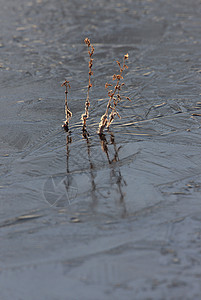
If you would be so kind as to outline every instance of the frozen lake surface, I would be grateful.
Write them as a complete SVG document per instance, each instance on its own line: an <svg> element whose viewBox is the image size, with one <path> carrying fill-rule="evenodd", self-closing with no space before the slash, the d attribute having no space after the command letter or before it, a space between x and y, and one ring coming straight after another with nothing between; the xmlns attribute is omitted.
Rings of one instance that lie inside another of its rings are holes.
<svg viewBox="0 0 201 300"><path fill-rule="evenodd" d="M61 300L144 299L201 299L201 95L201 43L200 39L201 11L200 1L173 0L143 1L109 1L25 0L2 0L0 14L1 29L0 38L0 238L0 299ZM120 60L129 52L128 70L125 71L123 93L133 101L123 100L119 108L122 119L117 118L102 141L96 133L98 124L107 104L107 92L104 87L106 82L112 83L112 75L118 71L116 60ZM88 82L88 61L87 48L83 41L88 36L95 48L92 80L90 116L88 122L89 140L82 137L80 116L84 109ZM70 122L71 134L67 134L61 127L64 117L64 89L60 86L66 77L70 81L69 104L73 116Z"/></svg>

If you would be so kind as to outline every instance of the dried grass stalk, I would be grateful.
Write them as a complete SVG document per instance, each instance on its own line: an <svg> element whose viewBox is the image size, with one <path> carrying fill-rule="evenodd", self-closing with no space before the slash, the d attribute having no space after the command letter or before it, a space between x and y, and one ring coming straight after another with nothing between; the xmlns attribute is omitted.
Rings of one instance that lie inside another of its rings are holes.
<svg viewBox="0 0 201 300"><path fill-rule="evenodd" d="M70 89L71 87L69 83L69 80L68 82L65 78L65 80L61 85L61 86L65 86L65 115L66 119L63 126L61 127L65 127L64 128L67 132L69 129L69 120L72 116L72 112L70 110L68 106L67 97L68 92L68 88Z"/></svg>
<svg viewBox="0 0 201 300"><path fill-rule="evenodd" d="M86 121L89 116L89 106L90 108L89 94L90 88L92 87L91 78L92 74L93 76L92 68L93 64L93 60L92 57L94 52L94 48L92 44L91 43L89 38L85 38L84 43L88 46L89 62L89 71L88 73L89 77L88 84L87 97L85 103L85 113L81 115L81 119L83 124L83 129L82 127L83 133L84 135L88 135L86 128Z"/></svg>
<svg viewBox="0 0 201 300"><path fill-rule="evenodd" d="M101 120L99 124L98 134L101 135L103 134L105 128L109 129L110 126L114 119L116 115L120 118L122 118L121 117L116 108L119 102L121 101L122 97L120 94L121 88L126 84L122 83L120 85L120 80L124 78L123 77L122 74L125 69L128 69L128 66L126 64L126 60L128 60L128 55L127 53L124 57L123 62L123 67L119 61L116 61L119 67L119 74L114 74L113 77L113 81L117 81L113 89L110 88L114 85L107 83L106 82L105 87L108 91L109 100L108 101L105 113L102 115ZM124 97L127 99L130 101L129 97ZM109 115L109 111L111 111L110 113Z"/></svg>

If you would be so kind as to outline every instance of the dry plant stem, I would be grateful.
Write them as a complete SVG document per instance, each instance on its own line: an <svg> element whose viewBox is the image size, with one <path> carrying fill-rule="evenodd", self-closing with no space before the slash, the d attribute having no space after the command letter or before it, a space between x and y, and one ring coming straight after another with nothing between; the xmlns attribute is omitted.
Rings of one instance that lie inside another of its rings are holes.
<svg viewBox="0 0 201 300"><path fill-rule="evenodd" d="M123 82L121 85L119 84L121 79L123 79L122 72L129 67L126 65L126 61L128 58L128 54L125 55L124 56L123 63L123 67L121 67L121 65L119 61L117 61L117 63L120 69L120 74L116 75L113 75L113 80L117 80L114 90L114 94L115 94L117 90L117 95L115 99L113 95L113 108L110 104L111 111L112 110L110 114L109 119L107 123L107 129L109 129L109 127L113 121L116 114L120 118L121 118L116 109L117 104L121 101L120 91L122 86L125 84ZM131 100L128 98L127 96L128 100Z"/></svg>
<svg viewBox="0 0 201 300"><path fill-rule="evenodd" d="M98 133L101 135L106 127L109 129L109 127L114 119L115 115L118 115L119 118L121 118L119 114L116 109L117 104L121 101L120 91L122 86L125 84L123 82L120 86L120 80L124 78L123 77L122 74L124 70L128 68L128 67L125 62L128 58L128 54L127 54L125 55L124 56L123 63L123 67L121 67L121 65L119 61L117 61L120 71L120 73L116 75L115 73L113 76L113 80L116 80L116 85L114 86L114 90L109 90L109 87L113 85L106 83L105 88L108 89L108 94L109 98L107 106L105 113L101 118L101 123L100 121ZM108 117L109 111L111 108L111 112L109 116ZM127 96L126 98L129 100L130 100ZM116 94L117 91L117 96Z"/></svg>
<svg viewBox="0 0 201 300"><path fill-rule="evenodd" d="M68 127L69 125L69 120L71 116L72 118L72 113L68 107L67 96L68 92L68 88L71 88L69 82L70 81L65 80L62 84L61 86L65 86L66 90L65 88L65 113L66 121L65 121L63 126L66 131L70 130L69 129Z"/></svg>
<svg viewBox="0 0 201 300"><path fill-rule="evenodd" d="M88 46L89 62L89 78L88 85L87 96L85 104L85 113L81 115L81 119L83 123L83 133L84 135L88 134L86 128L86 121L89 116L89 105L90 107L89 94L90 88L92 87L91 78L91 77L93 74L92 70L93 62L92 56L94 52L94 48L91 44L89 39L87 38L86 37L84 41L87 46Z"/></svg>

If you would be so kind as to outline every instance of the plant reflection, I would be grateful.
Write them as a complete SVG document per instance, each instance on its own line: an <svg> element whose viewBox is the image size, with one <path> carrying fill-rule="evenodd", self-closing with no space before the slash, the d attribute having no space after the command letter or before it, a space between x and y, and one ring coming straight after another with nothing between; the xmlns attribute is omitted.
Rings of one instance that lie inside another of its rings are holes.
<svg viewBox="0 0 201 300"><path fill-rule="evenodd" d="M93 211L96 205L97 205L98 199L96 193L96 185L95 180L96 174L91 155L91 144L89 139L88 136L83 134L84 139L85 137L87 147L87 151L89 164L89 169L91 184L91 188L92 206Z"/></svg>
<svg viewBox="0 0 201 300"><path fill-rule="evenodd" d="M110 142L114 149L114 156L111 160L108 147L108 143L105 135L104 134L100 135L100 139L102 151L105 153L109 164L111 167L110 177L111 183L115 182L117 189L119 197L119 202L122 208L122 215L121 215L123 218L126 217L127 213L126 205L125 200L125 195L123 191L123 186L127 185L125 180L124 180L122 175L120 169L116 163L120 161L118 152L121 148L121 146L117 148L115 141L114 133L110 132Z"/></svg>
<svg viewBox="0 0 201 300"><path fill-rule="evenodd" d="M123 187L126 183L121 173L120 168L117 163L120 161L118 152L122 148L116 146L114 134L110 131L110 143L113 147L113 151L109 151L108 142L104 134L100 135L100 142L102 151L105 153L108 163L110 167L110 185L109 189L113 188L113 189L117 187L117 193L119 197L119 203L122 208L122 212L121 215L123 219L127 215L127 211L125 201L125 195L123 191ZM104 197L100 191L104 190L105 193L105 187L98 187L98 179L96 184L96 178L97 160L93 158L91 151L91 143L87 135L83 135L86 141L88 158L89 164L89 169L91 185L92 208L94 209L98 203L98 198L97 193ZM100 163L104 164L104 160Z"/></svg>
<svg viewBox="0 0 201 300"><path fill-rule="evenodd" d="M68 203L71 204L71 203L74 199L74 193L76 196L76 188L73 181L73 177L70 175L69 166L70 148L69 146L72 142L72 138L70 134L71 133L67 133L66 140L66 171L67 175L64 181L65 188L66 190L66 194L68 199Z"/></svg>
<svg viewBox="0 0 201 300"><path fill-rule="evenodd" d="M66 166L67 170L67 175L69 172L69 161L70 153L69 144L73 143L72 142L72 138L70 134L67 134L66 139L66 153L67 157L66 155L67 167Z"/></svg>
<svg viewBox="0 0 201 300"><path fill-rule="evenodd" d="M89 185L87 188L87 194L90 193L91 200L90 207L94 213L98 204L98 200L102 198L109 198L105 193L110 192L114 199L118 194L118 204L121 209L121 217L123 218L127 216L127 210L125 201L125 197L124 188L127 184L122 175L120 168L120 163L119 152L122 146L117 146L115 141L115 137L113 133L109 131L109 141L104 134L100 135L100 142L101 148L106 157L106 162L103 155L101 156L97 149L94 151L91 140L88 136L83 134L83 137L86 142L87 155L82 151L79 152L83 160L88 161L89 165L87 169L87 175L89 179L91 187ZM69 190L72 184L72 173L69 168L70 164L69 162L70 158L70 145L72 142L72 138L69 132L66 137L66 170L68 179L65 183L66 190ZM109 179L106 184L106 186L102 180L102 186L100 186L100 182L97 176L102 174L96 172L99 168L99 162L103 166L107 163L109 168L103 170L106 172L109 170ZM86 170L80 171L86 174Z"/></svg>

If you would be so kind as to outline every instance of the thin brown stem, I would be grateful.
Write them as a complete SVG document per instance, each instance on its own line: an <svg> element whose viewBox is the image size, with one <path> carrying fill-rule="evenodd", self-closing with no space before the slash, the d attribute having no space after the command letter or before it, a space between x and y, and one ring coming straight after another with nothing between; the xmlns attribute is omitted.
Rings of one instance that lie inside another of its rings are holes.
<svg viewBox="0 0 201 300"><path fill-rule="evenodd" d="M84 43L88 46L89 62L89 71L88 73L89 77L88 82L87 97L85 103L85 113L81 115L81 119L83 123L83 134L86 135L86 134L88 135L86 128L86 121L89 116L89 106L90 108L89 94L90 88L92 87L91 78L92 74L93 76L92 68L93 64L93 60L92 58L94 51L94 47L92 46L90 41L89 38L85 38Z"/></svg>
<svg viewBox="0 0 201 300"><path fill-rule="evenodd" d="M67 96L68 92L68 88L70 89L71 87L69 83L69 81L65 80L61 85L61 86L65 86L65 115L66 119L63 126L66 131L70 130L69 129L69 120L72 116L72 112L70 110L68 106Z"/></svg>

